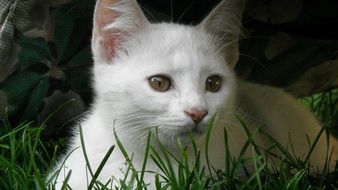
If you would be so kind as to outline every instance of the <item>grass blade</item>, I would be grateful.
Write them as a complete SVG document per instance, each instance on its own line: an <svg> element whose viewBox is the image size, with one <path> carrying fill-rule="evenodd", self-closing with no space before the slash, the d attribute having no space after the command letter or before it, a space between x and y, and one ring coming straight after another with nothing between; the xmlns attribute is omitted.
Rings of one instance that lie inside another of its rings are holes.
<svg viewBox="0 0 338 190"><path fill-rule="evenodd" d="M143 165L142 163L142 168L141 172L140 181L144 183L143 181L146 167L147 162L149 154L150 147L151 133L150 131L148 134L146 146L146 148L144 156ZM138 187L136 188L141 189L141 186L143 185L139 184L138 183Z"/></svg>
<svg viewBox="0 0 338 190"><path fill-rule="evenodd" d="M137 171L136 170L132 163L132 159L131 159L126 151L117 135L115 128L113 129L115 130L113 130L116 142L121 152L125 158L128 164L129 165L130 165L132 173L132 177L136 179L138 185L139 184L141 183L138 177Z"/></svg>
<svg viewBox="0 0 338 190"><path fill-rule="evenodd" d="M63 190L67 189L68 185L68 182L70 178L72 171L69 171L67 174L67 175L62 185L61 190Z"/></svg>
<svg viewBox="0 0 338 190"><path fill-rule="evenodd" d="M215 123L216 115L214 115L211 120L208 127L207 132L206 138L205 151L206 149L205 154L205 156L207 164L207 165L209 172L210 175L212 180L214 181L212 172L211 167L211 165L209 157L209 144L211 133L212 130Z"/></svg>
<svg viewBox="0 0 338 190"><path fill-rule="evenodd" d="M115 147L114 145L110 147L100 164L98 168L94 174L88 187L88 189L91 189L93 186L98 177L106 163L107 162Z"/></svg>
<svg viewBox="0 0 338 190"><path fill-rule="evenodd" d="M85 159L87 167L91 176L92 178L93 176L94 175L92 170L90 164L86 151L84 139L83 134L82 128L83 127L79 126L80 138L82 151L83 153L83 155Z"/></svg>

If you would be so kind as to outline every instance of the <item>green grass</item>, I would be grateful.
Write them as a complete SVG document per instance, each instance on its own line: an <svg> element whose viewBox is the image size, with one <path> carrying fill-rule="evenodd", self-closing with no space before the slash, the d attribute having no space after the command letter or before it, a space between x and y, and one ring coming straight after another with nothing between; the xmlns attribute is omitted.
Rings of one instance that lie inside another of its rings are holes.
<svg viewBox="0 0 338 190"><path fill-rule="evenodd" d="M286 159L282 160L274 167L268 167L268 162L266 159L266 153L261 152L252 140L254 135L260 131L250 133L246 128L245 123L242 124L247 133L248 139L239 156L236 160L229 154L227 134L227 130L224 130L225 137L224 141L225 147L225 166L224 170L218 170L213 168L210 162L206 168L201 166L200 159L205 156L208 161L208 155L201 155L194 143L192 145L194 152L194 158L191 160L185 151L184 147L180 147L182 156L178 158L174 156L162 146L158 149L156 149L150 145L151 138L155 138L153 134L149 134L147 146L145 148L146 157L141 171L137 171L130 163L128 173L133 176L132 181L125 179L120 181L121 189L145 189L147 186L143 180L145 173L150 171L145 171L147 159L152 159L161 170L163 174L154 174L154 183L158 189L227 189L231 190L244 189L260 189L264 190L277 189L285 189L289 190L304 189L338 189L338 173L324 173L317 175L310 175L306 164L307 160L299 160L289 153L272 138L270 139L280 151L284 153ZM53 189L52 185L48 186L46 180L46 175L54 164L57 157L64 144L64 139L57 142L53 142L41 138L41 132L45 126L42 124L26 123L16 126L12 126L5 118L0 125L0 189ZM326 118L327 126L334 123L337 110L332 104L337 102L337 91L333 91L331 95L326 94L318 95L302 100L307 104L318 114L321 119ZM89 189L113 189L111 183L102 184L101 182L96 180L102 168L110 155L113 154L116 148L124 150L123 145L118 141L116 147L112 146L107 153L98 169L89 173L93 178L89 183ZM254 170L245 177L238 175L238 171L245 170L243 164L250 162ZM251 158L244 157L244 153L250 146ZM126 151L122 151L127 160L132 160L132 155L128 155ZM212 121L209 127L209 132L212 128ZM188 165L188 161L193 161L192 165ZM67 184L65 184L63 189L68 189Z"/></svg>
<svg viewBox="0 0 338 190"><path fill-rule="evenodd" d="M335 136L338 137L338 89L334 89L332 90L327 92L321 93L308 97L302 99L303 102L313 111L326 127L328 127Z"/></svg>
<svg viewBox="0 0 338 190"><path fill-rule="evenodd" d="M18 126L13 127L4 119L0 125L0 189L46 189L45 175L50 167L54 162L59 148L58 144L62 144L61 140L59 143L46 142L41 139L42 126L35 126L31 123L24 123Z"/></svg>

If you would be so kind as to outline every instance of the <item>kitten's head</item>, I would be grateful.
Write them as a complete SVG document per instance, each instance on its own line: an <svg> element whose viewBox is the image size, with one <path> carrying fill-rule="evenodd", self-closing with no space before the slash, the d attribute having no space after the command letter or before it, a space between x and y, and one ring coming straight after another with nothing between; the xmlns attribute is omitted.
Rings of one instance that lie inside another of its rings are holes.
<svg viewBox="0 0 338 190"><path fill-rule="evenodd" d="M156 129L160 139L164 144L171 145L175 144L178 138L187 143L189 131L198 137L203 133L211 118L217 113L232 110L235 84L235 78L232 69L237 61L238 55L237 38L239 31L242 8L242 0L224 0L197 26L188 26L164 23L158 24L150 24L134 0L98 0L95 12L92 45L95 63L94 68L94 83L97 96L96 105L104 122L111 126L115 125L119 135L136 142L146 137L149 129Z"/></svg>

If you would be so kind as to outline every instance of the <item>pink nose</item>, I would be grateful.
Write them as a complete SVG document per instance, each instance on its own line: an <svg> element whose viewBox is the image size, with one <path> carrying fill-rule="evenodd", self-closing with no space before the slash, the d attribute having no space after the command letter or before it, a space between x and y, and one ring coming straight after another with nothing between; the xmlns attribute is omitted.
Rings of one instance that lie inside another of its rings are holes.
<svg viewBox="0 0 338 190"><path fill-rule="evenodd" d="M202 110L194 108L193 108L188 111L185 110L184 113L191 118L194 122L195 123L197 124L198 123L208 114L208 111L203 109Z"/></svg>

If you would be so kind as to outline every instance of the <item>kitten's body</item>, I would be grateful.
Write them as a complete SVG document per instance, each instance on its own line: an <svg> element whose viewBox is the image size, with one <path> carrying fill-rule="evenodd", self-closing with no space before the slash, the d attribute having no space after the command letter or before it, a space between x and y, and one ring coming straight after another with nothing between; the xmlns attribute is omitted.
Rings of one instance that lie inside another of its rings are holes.
<svg viewBox="0 0 338 190"><path fill-rule="evenodd" d="M209 152L210 159L215 168L224 168L224 147L223 126L227 128L232 156L237 156L247 138L242 126L237 119L234 113L239 113L244 119L253 132L258 124L266 124L265 129L283 145L287 146L289 131L292 131L292 140L297 155L301 156L308 151L306 133L313 142L320 129L320 125L313 115L295 99L278 89L242 82L237 83L231 67L237 62L237 52L236 33L230 33L239 28L238 24L241 12L239 1L224 0L198 27L170 24L149 24L134 0L99 0L97 4L93 34L93 51L95 63L93 71L96 98L91 112L81 124L86 152L92 169L94 173L110 147L116 143L113 131L114 127L122 143L129 155L133 155L133 163L137 171L141 169L148 130L157 131L160 141L174 152L177 151L177 139L188 145L189 137L185 134L189 131L193 131L203 155L205 144L205 137L199 133L204 131L213 115L218 114L217 124L212 131ZM69 151L55 169L61 169L57 182L57 189L61 188L62 182L70 170L72 171L69 183L73 189L85 189L90 181L91 177L86 165L81 146L79 133L75 132ZM103 184L111 178L120 179L124 178L127 166L119 148L115 147L114 151L107 162L98 178ZM170 77L173 86L165 92L158 92L151 88L148 83L149 77L160 74ZM316 167L324 164L327 147L323 136L319 142L311 161ZM223 80L221 89L216 92L207 91L205 85L210 76L219 75ZM193 122L186 112L194 109L207 110L208 114L198 122ZM154 188L154 174L146 173L145 182L151 183L150 188ZM149 158L146 170L160 171ZM257 135L256 141L262 146L269 147L261 137ZM337 150L332 159L338 159ZM220 38L215 37L221 33L225 35ZM234 13L229 7L236 9ZM248 150L248 156L253 155ZM62 161L67 158L63 166ZM221 44L218 40L224 40Z"/></svg>

